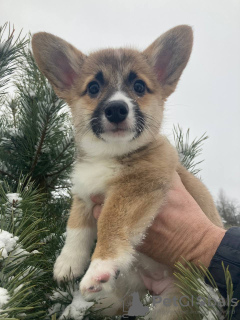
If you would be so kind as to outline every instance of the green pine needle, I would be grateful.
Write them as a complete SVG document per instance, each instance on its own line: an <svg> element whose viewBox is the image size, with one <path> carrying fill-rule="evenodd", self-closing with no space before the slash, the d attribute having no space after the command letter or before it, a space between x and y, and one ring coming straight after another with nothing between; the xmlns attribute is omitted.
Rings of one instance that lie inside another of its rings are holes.
<svg viewBox="0 0 240 320"><path fill-rule="evenodd" d="M188 129L186 133L184 133L182 128L178 125L179 126L174 126L173 131L174 139L176 148L177 148L179 154L180 160L183 166L194 175L198 174L198 173L202 170L196 167L203 162L203 160L197 161L196 162L196 158L200 155L202 151L202 147L203 143L208 137L205 132L200 138L195 138L192 142L188 141L190 140L190 129Z"/></svg>
<svg viewBox="0 0 240 320"><path fill-rule="evenodd" d="M217 320L224 319L231 320L235 307L230 305L227 306L227 310L224 311L222 307L223 305L223 298L222 298L215 281L208 269L202 265L198 268L193 264L184 260L184 265L179 262L175 265L176 271L174 274L177 280L176 284L181 291L182 295L188 297L187 299L190 305L187 307L181 307L185 315L179 315L179 320L192 320L194 315L194 320L202 320L203 315L207 316L210 311L212 317ZM227 294L229 298L229 301L231 301L233 294L233 286L231 276L227 267L226 270L222 264L224 271L227 290ZM208 306L206 302L210 299L213 299L216 303L216 307ZM207 279L211 285L211 287L205 283L205 279ZM206 305L202 306L200 305L200 301L204 301Z"/></svg>

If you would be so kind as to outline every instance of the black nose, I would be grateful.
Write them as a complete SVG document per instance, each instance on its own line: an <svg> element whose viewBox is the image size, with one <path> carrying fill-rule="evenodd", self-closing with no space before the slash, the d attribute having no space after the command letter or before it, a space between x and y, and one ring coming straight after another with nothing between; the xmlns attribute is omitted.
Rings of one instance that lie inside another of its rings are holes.
<svg viewBox="0 0 240 320"><path fill-rule="evenodd" d="M129 111L128 106L124 101L111 101L107 106L105 110L105 115L108 120L113 123L119 123L125 120L127 116Z"/></svg>

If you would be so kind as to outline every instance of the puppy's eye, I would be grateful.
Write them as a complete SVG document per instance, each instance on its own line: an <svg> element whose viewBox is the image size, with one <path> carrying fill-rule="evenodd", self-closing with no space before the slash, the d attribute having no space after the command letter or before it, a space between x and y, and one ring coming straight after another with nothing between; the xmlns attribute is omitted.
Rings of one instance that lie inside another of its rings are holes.
<svg viewBox="0 0 240 320"><path fill-rule="evenodd" d="M99 82L93 81L89 83L88 86L88 92L90 96L95 96L99 93L100 89L100 87L98 83Z"/></svg>
<svg viewBox="0 0 240 320"><path fill-rule="evenodd" d="M141 80L137 80L134 82L134 86L133 87L135 92L139 95L144 95L146 87L145 83L143 83L145 82Z"/></svg>

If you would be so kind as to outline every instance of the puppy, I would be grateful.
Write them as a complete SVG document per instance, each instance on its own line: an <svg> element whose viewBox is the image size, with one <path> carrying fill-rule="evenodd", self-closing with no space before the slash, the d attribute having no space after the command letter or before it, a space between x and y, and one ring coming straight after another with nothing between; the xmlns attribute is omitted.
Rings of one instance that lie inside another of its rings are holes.
<svg viewBox="0 0 240 320"><path fill-rule="evenodd" d="M49 80L58 96L66 101L71 108L78 156L72 176L73 186L73 203L68 221L66 242L54 266L54 278L59 281L69 277L79 277L88 268L80 284L80 290L85 299L101 301L101 308L108 307L103 313L110 316L118 314L122 310L123 296L138 291L141 297L147 292L139 273L143 270L151 273L162 270L163 277L169 284L162 294L163 298L179 294L173 283L173 271L143 255L136 252L135 248L139 245L157 213L164 202L172 181L173 173L178 172L186 188L195 199L205 213L214 224L221 226L221 221L211 196L203 184L180 165L176 151L166 138L159 133L163 116L164 102L175 89L182 73L189 59L192 48L193 38L192 30L189 26L181 25L170 30L161 36L142 52L131 49L107 49L98 51L87 56L65 41L53 35L41 32L34 35L32 41L33 53L40 70ZM155 319L177 319L176 312L180 312L180 307L166 307L162 305L144 318ZM98 223L92 216L93 203L90 196L102 193L106 198ZM89 256L97 238L97 243L92 257Z"/></svg>

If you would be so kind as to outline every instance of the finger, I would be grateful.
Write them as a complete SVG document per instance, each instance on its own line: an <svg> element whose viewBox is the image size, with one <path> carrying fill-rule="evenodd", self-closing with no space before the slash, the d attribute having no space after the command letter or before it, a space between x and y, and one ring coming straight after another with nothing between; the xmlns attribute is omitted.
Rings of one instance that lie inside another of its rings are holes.
<svg viewBox="0 0 240 320"><path fill-rule="evenodd" d="M93 202L100 205L101 204L103 204L104 200L104 195L100 194L96 195L91 195L91 197L90 197L92 201Z"/></svg>
<svg viewBox="0 0 240 320"><path fill-rule="evenodd" d="M102 206L100 205L95 205L93 209L93 215L96 220L99 218L102 208Z"/></svg>

